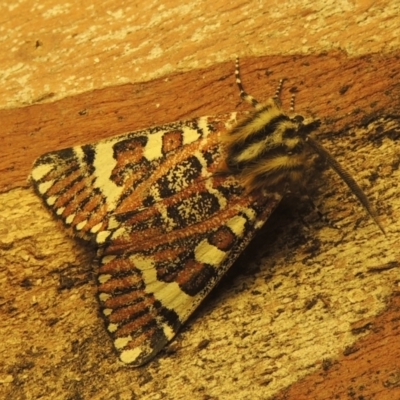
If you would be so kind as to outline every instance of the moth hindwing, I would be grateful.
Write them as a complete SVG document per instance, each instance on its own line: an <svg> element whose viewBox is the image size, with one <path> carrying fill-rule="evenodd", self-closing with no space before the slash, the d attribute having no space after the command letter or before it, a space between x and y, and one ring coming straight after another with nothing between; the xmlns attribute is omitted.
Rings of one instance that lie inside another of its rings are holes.
<svg viewBox="0 0 400 400"><path fill-rule="evenodd" d="M314 151L329 159L329 155L308 135L319 126L317 121L305 123L302 117L290 116L283 112L277 99L273 98L262 104L246 93L241 83L237 60L235 74L241 97L254 106L255 110L237 124L235 113L219 117L203 117L129 133L95 143L47 153L36 160L31 175L33 186L48 208L76 236L96 244L99 250L98 297L108 332L121 361L134 366L142 365L154 357L176 334L180 327L219 280L269 217L284 193L293 184L301 184L304 170L308 167L309 153ZM374 214L361 190L352 179L349 185L348 173L344 179L359 198L370 213ZM337 163L331 166L343 177L341 168Z"/></svg>

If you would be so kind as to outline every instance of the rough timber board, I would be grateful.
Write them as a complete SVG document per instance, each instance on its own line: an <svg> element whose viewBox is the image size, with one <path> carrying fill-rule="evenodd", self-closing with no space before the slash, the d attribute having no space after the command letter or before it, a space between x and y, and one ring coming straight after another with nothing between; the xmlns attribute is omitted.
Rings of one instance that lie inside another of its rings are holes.
<svg viewBox="0 0 400 400"><path fill-rule="evenodd" d="M111 345L97 314L94 280L90 264L94 253L76 244L51 220L29 189L20 189L35 156L48 148L59 148L81 138L89 142L106 135L185 117L240 108L233 83L224 91L233 71L233 55L240 54L250 79L243 78L250 91L260 97L270 93L282 73L298 88L297 111L320 115L332 130L353 126L365 116L398 110L399 1L338 1L327 7L326 2L297 0L277 2L266 10L264 2L245 1L232 7L227 1L193 3L194 11L181 18L183 9L173 1L164 2L165 11L155 10L153 2L127 12L130 2L94 2L82 10L81 3L71 2L60 8L57 0L45 0L39 12L30 12L33 2L1 2L3 30L0 63L2 86L0 108L9 108L10 114L2 114L1 144L9 163L1 165L2 194L0 200L0 277L3 291L1 301L0 396L8 399L45 398L124 399L185 398L231 399L233 394L240 398L273 398L282 388L292 384L289 392L281 392L286 399L340 398L397 399L398 395L398 308L395 296L390 303L390 294L398 291L398 161L397 128L356 135L350 145L344 131L324 142L364 186L372 200L376 200L389 236L383 239L333 174L327 173L319 200L331 218L348 218L340 234L313 222L307 225L299 221L309 214L296 212L296 207L283 208L236 268L245 268L246 274L229 278L200 309L166 355L142 370L127 370L116 365ZM314 364L307 357L303 366L292 360L302 359L302 343L295 341L311 331L329 333L322 323L352 320L343 305L358 312L356 322L337 336L351 341L365 335L345 351L336 338L317 337L321 344L333 342L337 354ZM327 64L308 63L315 66L312 76L305 67L307 85L299 84L298 69L274 59L271 54L319 54L325 52ZM131 14L139 15L147 41L166 46L159 52L149 52L140 34L115 35L132 27ZM301 322L285 336L284 328L297 316ZM178 71L187 71L180 85L170 84ZM360 87L351 87L341 95L348 84L363 74ZM367 266L393 266L371 275ZM118 84L149 81L157 77L162 79L132 87ZM143 98L143 106L136 108L144 88L153 96ZM373 169L379 174L378 182L365 179ZM350 62L361 63L362 67L346 68L346 51ZM47 111L42 105L66 98L67 103L59 102ZM265 69L275 66L273 74L264 82ZM14 107L38 104L23 110L22 117ZM126 44L139 52L124 54ZM78 115L90 105L91 116ZM333 191L325 202L323 196L330 187ZM252 255L258 247L262 249L261 257ZM332 258L337 268L325 267ZM334 48L345 51L338 59ZM31 146L42 135L39 147ZM281 349L286 336L289 347ZM189 35L176 33L183 27ZM118 121L117 110L124 116ZM321 78L327 70L329 79ZM346 293L349 284L354 290Z"/></svg>
<svg viewBox="0 0 400 400"><path fill-rule="evenodd" d="M380 400L391 400L400 398L400 371L397 360L400 356L400 348L398 344L400 311L400 293L398 290L393 297L384 313L375 318L363 320L361 325L353 327L354 335L369 331L368 335L356 342L354 346L348 348L336 359L326 359L322 361L321 369L315 373L306 377L274 397L274 400L285 400L289 399L304 400L318 400L356 398L364 399L368 398ZM386 353L390 345L390 356Z"/></svg>
<svg viewBox="0 0 400 400"><path fill-rule="evenodd" d="M0 108L11 108L42 102L51 102L69 95L74 96L97 88L114 87L121 84L146 81L173 73L207 67L230 60L237 54L241 56L273 54L312 54L341 49L353 57L373 53L389 53L400 46L400 6L397 0L340 0L332 2L307 0L274 1L240 0L233 3L222 0L192 1L186 4L175 0L159 2L101 1L93 0L84 3L74 0L62 4L57 0L45 0L35 4L28 0L15 1L3 0L0 4L1 25L0 38Z"/></svg>
<svg viewBox="0 0 400 400"><path fill-rule="evenodd" d="M155 392L166 398L185 398L194 393L197 398L229 398L234 394L242 398L264 399L275 395L300 379L315 379L322 384L292 386L287 398L297 399L303 391L305 398L331 398L340 381L342 393L349 392L353 380L371 371L381 371L386 378L380 387L369 385L361 392L391 396L397 391L397 386L389 383L396 379L397 351L387 351L384 365L377 357L360 359L356 376L339 367L347 364L349 349L362 349L369 355L375 348L373 343L380 342L389 350L397 345L397 336L386 335L386 331L369 343L368 334L379 335L380 321L390 321L394 333L398 328L397 307L387 308L391 295L398 290L398 230L399 200L397 195L398 169L397 144L400 121L393 119L376 121L374 125L365 124L365 117L379 118L387 97L392 99L398 96L396 89L375 93L377 105L371 107L370 95L359 95L367 85L361 85L355 97L362 99L362 111L353 113L356 100L349 101L351 87L344 95L333 89L324 103L316 92L310 97L309 83L298 84L297 107L302 115L309 111L326 117L328 124L321 137L322 142L354 175L377 206L388 235L383 237L333 173L326 171L318 186L316 201L331 220L342 224L342 229L336 231L314 219L307 221L311 214L292 204L279 210L253 246L236 265L239 270L211 296L165 353L143 369L131 370L118 365L109 340L98 315L91 263L95 253L74 242L50 217L29 189L13 189L2 195L1 210L1 273L4 290L1 353L3 375L0 390L16 399L44 397L63 398L76 397L105 399L114 396L152 399ZM104 121L92 128L89 117L82 138L70 136L79 130L66 129L61 140L59 136L47 146L58 148L75 143L106 125L101 134L112 135L115 105L106 101L98 114ZM249 90L259 97L266 88L258 82L274 87L263 71L277 59L243 60L243 75L254 75L248 82ZM233 85L225 85L229 77L224 76L221 86L229 86L226 95L232 104L238 104ZM346 68L346 57L339 60L344 70L355 72L360 69ZM303 57L301 65L315 65L315 56L308 61ZM46 136L50 140L55 129L45 126ZM386 265L393 267L379 272L368 270ZM34 152L45 151L45 139ZM58 106L63 115L70 115L68 108ZM112 376L114 386L104 380L104 376ZM295 67L288 61L287 77ZM201 108L183 114L203 113ZM335 118L330 115L333 103L336 110ZM337 56L332 56L333 63L338 63ZM283 100L290 101L288 92ZM31 160L37 156L30 151ZM330 381L330 370L335 372Z"/></svg>

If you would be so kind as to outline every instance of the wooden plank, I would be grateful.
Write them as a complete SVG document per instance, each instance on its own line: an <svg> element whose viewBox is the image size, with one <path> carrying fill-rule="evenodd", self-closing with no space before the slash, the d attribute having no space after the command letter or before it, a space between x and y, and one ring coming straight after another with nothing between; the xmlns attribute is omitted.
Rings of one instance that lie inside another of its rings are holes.
<svg viewBox="0 0 400 400"><path fill-rule="evenodd" d="M387 52L399 45L397 2L354 2L346 10L340 2L329 8L317 2L282 2L270 7L250 1L232 6L206 2L189 12L170 0L162 12L144 4L130 10L131 4L99 3L84 11L76 1L63 7L53 0L45 0L39 13L27 2L2 8L7 36L3 38L0 61L4 87L0 96L1 143L0 174L0 280L3 289L0 299L0 397L20 400L28 398L139 399L206 399L251 398L322 399L356 397L388 399L399 398L398 372L399 200L398 119L381 116L399 114L398 54ZM378 210L388 236L383 236L332 172L324 171L311 194L330 220L343 226L337 231L326 225L297 200L287 199L228 276L199 309L174 342L154 362L134 371L118 364L97 310L94 251L74 241L49 215L28 186L26 179L34 159L43 152L94 141L116 134L181 119L246 109L238 98L233 76L233 55L242 54L242 76L246 89L260 100L271 95L280 77L288 78L282 98L285 106L290 102L290 88L297 87L296 112L323 119L320 140L356 178ZM129 31L135 23L133 17L142 30ZM190 35L181 34L182 26ZM126 35L118 36L126 27Z"/></svg>

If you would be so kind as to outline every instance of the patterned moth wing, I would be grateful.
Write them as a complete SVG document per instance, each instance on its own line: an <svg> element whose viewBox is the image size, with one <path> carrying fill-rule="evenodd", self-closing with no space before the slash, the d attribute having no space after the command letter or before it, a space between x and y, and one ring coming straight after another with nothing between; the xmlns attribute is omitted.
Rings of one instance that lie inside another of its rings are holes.
<svg viewBox="0 0 400 400"><path fill-rule="evenodd" d="M322 156L344 181L383 231L365 195L351 176L309 134L318 127L319 121L306 122L302 116L290 116L283 112L276 97L260 103L244 91L240 78L237 59L235 75L242 99L253 105L255 110L237 123L235 113L220 117L205 117L137 131L91 144L48 153L36 160L30 177L35 189L46 205L75 235L95 244L99 248L98 296L107 329L122 362L135 366L144 364L156 355L176 334L179 328L215 285L268 218L285 192L294 185L303 186L305 173L312 160L311 154Z"/></svg>
<svg viewBox="0 0 400 400"><path fill-rule="evenodd" d="M165 125L112 138L91 145L79 146L43 155L35 162L31 176L35 189L50 210L77 236L94 243L99 247L100 263L98 279L100 304L106 324L120 358L124 362L138 367L152 358L174 337L180 327L226 271L267 219L282 197L278 193L263 191L246 194L244 188L235 177L217 172L225 169L226 154L220 140L235 121L236 115L231 114L224 117L204 117L189 121Z"/></svg>

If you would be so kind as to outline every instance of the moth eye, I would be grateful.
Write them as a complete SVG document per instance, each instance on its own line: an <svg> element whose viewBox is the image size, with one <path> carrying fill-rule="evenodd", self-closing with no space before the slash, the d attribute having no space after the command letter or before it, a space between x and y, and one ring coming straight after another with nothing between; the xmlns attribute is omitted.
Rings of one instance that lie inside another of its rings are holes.
<svg viewBox="0 0 400 400"><path fill-rule="evenodd" d="M304 121L304 117L300 115L297 115L293 117L292 120L293 122L302 123Z"/></svg>

